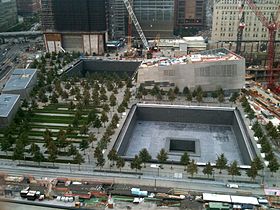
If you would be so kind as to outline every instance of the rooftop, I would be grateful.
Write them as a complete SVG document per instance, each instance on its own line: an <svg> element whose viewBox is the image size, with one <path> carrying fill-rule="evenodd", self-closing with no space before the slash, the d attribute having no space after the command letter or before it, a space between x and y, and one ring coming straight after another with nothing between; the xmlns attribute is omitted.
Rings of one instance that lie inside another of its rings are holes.
<svg viewBox="0 0 280 210"><path fill-rule="evenodd" d="M167 57L162 57L146 60L145 59L141 65L141 67L157 66L167 66L177 64L183 64L200 63L204 63L221 61L234 60L240 60L243 58L242 57L224 48L220 48L218 49L203 51L202 51L198 53L180 56L171 58Z"/></svg>
<svg viewBox="0 0 280 210"><path fill-rule="evenodd" d="M7 117L12 109L14 105L19 99L20 95L10 94L1 94L0 97L0 117Z"/></svg>
<svg viewBox="0 0 280 210"><path fill-rule="evenodd" d="M17 90L26 88L27 86L30 82L32 78L36 72L38 70L34 69L15 69L9 79L5 85L5 86L3 89L3 91Z"/></svg>

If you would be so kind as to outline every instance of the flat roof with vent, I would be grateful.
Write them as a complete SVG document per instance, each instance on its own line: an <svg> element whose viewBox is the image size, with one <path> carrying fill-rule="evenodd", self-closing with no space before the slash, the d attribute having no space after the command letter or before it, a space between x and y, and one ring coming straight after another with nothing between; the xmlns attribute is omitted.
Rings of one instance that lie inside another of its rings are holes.
<svg viewBox="0 0 280 210"><path fill-rule="evenodd" d="M21 95L11 94L1 94L0 97L0 117L8 117L9 114L18 100L19 100L20 96Z"/></svg>
<svg viewBox="0 0 280 210"><path fill-rule="evenodd" d="M3 89L3 91L7 91L24 89L26 88L34 76L37 70L35 69L15 69L9 79L5 85L5 86Z"/></svg>

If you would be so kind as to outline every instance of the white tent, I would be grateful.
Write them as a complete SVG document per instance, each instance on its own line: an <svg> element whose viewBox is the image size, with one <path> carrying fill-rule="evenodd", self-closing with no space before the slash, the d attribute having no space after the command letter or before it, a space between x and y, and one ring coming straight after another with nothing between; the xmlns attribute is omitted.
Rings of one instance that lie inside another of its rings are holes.
<svg viewBox="0 0 280 210"><path fill-rule="evenodd" d="M241 204L246 204L259 205L258 199L254 197L242 196L232 196L234 195L230 196L231 197L231 201L232 203Z"/></svg>

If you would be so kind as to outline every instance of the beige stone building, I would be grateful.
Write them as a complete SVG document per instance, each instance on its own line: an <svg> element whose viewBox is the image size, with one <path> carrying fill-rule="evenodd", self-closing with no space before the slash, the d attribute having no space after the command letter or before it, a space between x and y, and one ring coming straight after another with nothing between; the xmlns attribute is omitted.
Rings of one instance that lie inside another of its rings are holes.
<svg viewBox="0 0 280 210"><path fill-rule="evenodd" d="M242 0L215 0L213 7L213 13L212 34L211 41L236 41L237 37L237 31L241 14L240 13L240 9ZM262 24L247 4L245 3L244 7L245 17L245 22L246 26L243 32L243 41L267 41L269 36L268 35L268 30ZM280 4L280 0L256 0L255 2L260 11L270 20L271 19L271 15L275 14ZM279 40L280 36L279 30L276 36L276 40Z"/></svg>

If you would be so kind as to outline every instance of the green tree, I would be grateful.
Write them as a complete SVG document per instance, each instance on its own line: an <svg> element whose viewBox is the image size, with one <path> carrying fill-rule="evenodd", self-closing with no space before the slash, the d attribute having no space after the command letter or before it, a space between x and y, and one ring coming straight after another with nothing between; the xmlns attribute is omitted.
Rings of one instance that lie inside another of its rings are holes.
<svg viewBox="0 0 280 210"><path fill-rule="evenodd" d="M252 180L256 180L255 179L258 174L258 169L255 163L255 162L252 161L250 167L246 172L247 176L251 178Z"/></svg>
<svg viewBox="0 0 280 210"><path fill-rule="evenodd" d="M261 127L257 127L254 131L255 131L254 136L258 137L259 138L260 138L264 135Z"/></svg>
<svg viewBox="0 0 280 210"><path fill-rule="evenodd" d="M80 134L84 135L87 134L88 130L88 128L87 124L83 124L80 128L80 132L79 130Z"/></svg>
<svg viewBox="0 0 280 210"><path fill-rule="evenodd" d="M88 124L93 123L94 123L97 117L97 113L95 109L92 109L89 113L87 119Z"/></svg>
<svg viewBox="0 0 280 210"><path fill-rule="evenodd" d="M187 169L186 168L190 161L190 158L188 153L187 152L186 150L182 156L181 155L180 163L185 166L185 170L184 168L185 172Z"/></svg>
<svg viewBox="0 0 280 210"><path fill-rule="evenodd" d="M40 151L40 147L35 143L32 143L29 150L29 153L34 156L35 153L39 151Z"/></svg>
<svg viewBox="0 0 280 210"><path fill-rule="evenodd" d="M248 117L250 121L250 125L252 121L255 117L255 113L251 108L251 110L250 112L249 110Z"/></svg>
<svg viewBox="0 0 280 210"><path fill-rule="evenodd" d="M109 120L107 115L105 111L102 111L100 119L103 124L104 128L105 127L105 123L109 121L107 120Z"/></svg>
<svg viewBox="0 0 280 210"><path fill-rule="evenodd" d="M40 150L38 151L34 154L33 160L38 163L39 167L41 163L42 162L46 159L45 158L41 151Z"/></svg>
<svg viewBox="0 0 280 210"><path fill-rule="evenodd" d="M80 165L85 162L85 161L81 154L77 152L73 159L73 161L74 163L79 165L79 172L80 170Z"/></svg>
<svg viewBox="0 0 280 210"><path fill-rule="evenodd" d="M125 112L125 106L124 108L123 104L120 104L118 107L117 111L119 112L117 113L121 113Z"/></svg>
<svg viewBox="0 0 280 210"><path fill-rule="evenodd" d="M231 102L235 103L238 97L239 97L239 93L238 92L234 92L231 96L229 100Z"/></svg>
<svg viewBox="0 0 280 210"><path fill-rule="evenodd" d="M57 140L56 140L58 148L61 148L59 149L64 148L65 150L65 148L68 144L68 142L66 140L66 132L62 129L60 129L57 135Z"/></svg>
<svg viewBox="0 0 280 210"><path fill-rule="evenodd" d="M57 159L58 152L57 147L53 141L48 145L48 146L47 150L49 155L48 158L49 161L53 163L53 167L54 165L54 164Z"/></svg>
<svg viewBox="0 0 280 210"><path fill-rule="evenodd" d="M179 89L176 85L174 89L174 94L178 95L179 91Z"/></svg>
<svg viewBox="0 0 280 210"><path fill-rule="evenodd" d="M226 101L225 100L225 99L223 94L221 94L218 96L218 100L220 104Z"/></svg>
<svg viewBox="0 0 280 210"><path fill-rule="evenodd" d="M274 157L273 159L269 161L268 167L270 170L270 172L272 173L271 177L272 176L274 175L272 174L278 171L280 166L276 158Z"/></svg>
<svg viewBox="0 0 280 210"><path fill-rule="evenodd" d="M189 88L186 86L185 88L184 86L183 93L186 97L190 92Z"/></svg>
<svg viewBox="0 0 280 210"><path fill-rule="evenodd" d="M14 150L13 156L13 160L18 160L19 162L20 165L20 159L21 161L24 157L24 152L25 148L23 142L18 139L16 142L16 144Z"/></svg>
<svg viewBox="0 0 280 210"><path fill-rule="evenodd" d="M118 157L118 156L116 151L113 147L109 152L107 156L108 159L112 162L113 162L112 166L113 164L114 166L114 161L116 161Z"/></svg>
<svg viewBox="0 0 280 210"><path fill-rule="evenodd" d="M228 170L228 175L231 175L232 177L232 181L234 178L234 176L240 176L241 174L238 167L237 161L234 161L229 165Z"/></svg>
<svg viewBox="0 0 280 210"><path fill-rule="evenodd" d="M192 100L192 94L190 90L188 94L187 92L186 100L189 101L190 104Z"/></svg>
<svg viewBox="0 0 280 210"><path fill-rule="evenodd" d="M203 102L203 94L202 93L198 93L196 96L196 99L199 104L202 102Z"/></svg>
<svg viewBox="0 0 280 210"><path fill-rule="evenodd" d="M116 98L114 94L111 94L109 100L110 102L110 106L114 108L117 104Z"/></svg>
<svg viewBox="0 0 280 210"><path fill-rule="evenodd" d="M262 144L261 152L264 153L269 153L272 149L270 144L267 140L264 144Z"/></svg>
<svg viewBox="0 0 280 210"><path fill-rule="evenodd" d="M189 164L188 164L187 168L187 172L193 177L194 174L197 174L198 170L197 164L196 163L194 159L193 158Z"/></svg>
<svg viewBox="0 0 280 210"><path fill-rule="evenodd" d="M51 100L51 103L56 104L54 103L58 103L58 96L54 91L53 93L50 100Z"/></svg>
<svg viewBox="0 0 280 210"><path fill-rule="evenodd" d="M160 164L163 164L167 161L168 157L168 153L163 149L161 149L159 153L157 155L157 159Z"/></svg>
<svg viewBox="0 0 280 210"><path fill-rule="evenodd" d="M79 146L82 152L83 150L84 154L85 156L85 150L89 148L89 141L86 139L82 139L82 141L81 141Z"/></svg>
<svg viewBox="0 0 280 210"><path fill-rule="evenodd" d="M89 137L88 139L91 144L92 142L92 149L94 147L93 144L93 143L97 141L97 139L95 135L93 134L95 133L91 133L90 132Z"/></svg>
<svg viewBox="0 0 280 210"><path fill-rule="evenodd" d="M173 89L170 88L167 94L168 98L168 100L172 102L176 99L176 95L173 90Z"/></svg>
<svg viewBox="0 0 280 210"><path fill-rule="evenodd" d="M204 173L202 174L206 174L209 179L210 174L211 175L212 175L214 170L213 167L212 167L210 162L208 162L205 166L202 172Z"/></svg>
<svg viewBox="0 0 280 210"><path fill-rule="evenodd" d="M259 156L256 156L253 161L257 169L258 170L262 170L264 167L263 163Z"/></svg>
<svg viewBox="0 0 280 210"><path fill-rule="evenodd" d="M218 172L221 174L223 169L226 169L227 167L227 163L228 161L223 152L221 155L217 157L216 163L216 167L221 170Z"/></svg>
<svg viewBox="0 0 280 210"><path fill-rule="evenodd" d="M104 103L102 107L104 112L108 113L110 110L110 106L106 103Z"/></svg>
<svg viewBox="0 0 280 210"><path fill-rule="evenodd" d="M144 168L146 168L146 163L150 161L151 161L152 157L151 156L146 148L143 148L139 153L139 157L144 164Z"/></svg>
<svg viewBox="0 0 280 210"><path fill-rule="evenodd" d="M141 167L142 163L142 162L139 156L137 155L136 154L134 158L131 162L131 169L135 169L137 173L137 170L141 170L142 166Z"/></svg>
<svg viewBox="0 0 280 210"><path fill-rule="evenodd" d="M98 159L98 156L99 158L102 154L103 156L102 151L100 148L101 147L96 147L94 151L94 158L97 159Z"/></svg>
<svg viewBox="0 0 280 210"><path fill-rule="evenodd" d="M102 125L101 122L102 121L98 118L100 117L96 117L95 121L94 122L94 127L98 129L98 134L99 132L99 130Z"/></svg>
<svg viewBox="0 0 280 210"><path fill-rule="evenodd" d="M99 166L101 170L101 168L105 165L105 160L102 153L101 152L101 156L100 154L97 158L96 166Z"/></svg>
<svg viewBox="0 0 280 210"><path fill-rule="evenodd" d="M121 169L125 166L125 162L123 158L118 156L116 163L117 168L120 169L120 173L121 171Z"/></svg>
<svg viewBox="0 0 280 210"><path fill-rule="evenodd" d="M72 156L76 155L77 151L78 153L76 146L75 146L72 144L70 144L70 147L68 149L68 155L74 157Z"/></svg>
<svg viewBox="0 0 280 210"><path fill-rule="evenodd" d="M0 141L1 147L1 151L5 152L7 157L8 153L9 149L12 147L12 143L8 140L10 139L4 136L4 138Z"/></svg>

